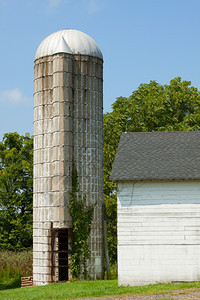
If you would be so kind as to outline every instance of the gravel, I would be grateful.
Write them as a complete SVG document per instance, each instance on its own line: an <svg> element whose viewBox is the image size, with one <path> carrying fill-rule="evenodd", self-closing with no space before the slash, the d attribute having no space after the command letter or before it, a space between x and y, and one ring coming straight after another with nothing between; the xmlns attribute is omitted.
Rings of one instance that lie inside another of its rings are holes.
<svg viewBox="0 0 200 300"><path fill-rule="evenodd" d="M85 298L75 299L78 300L123 300L142 300L161 299L183 299L188 300L193 299L191 300L196 300L200 299L200 288L196 288L192 289L184 289L176 290L163 294L153 294L139 295L119 296L113 296L97 298ZM74 299L73 299L71 300L76 300Z"/></svg>

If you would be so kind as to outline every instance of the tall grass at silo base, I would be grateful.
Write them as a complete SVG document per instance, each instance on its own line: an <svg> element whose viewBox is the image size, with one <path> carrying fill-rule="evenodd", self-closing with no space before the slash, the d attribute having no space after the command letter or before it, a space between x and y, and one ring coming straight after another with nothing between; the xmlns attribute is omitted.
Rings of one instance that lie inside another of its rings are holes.
<svg viewBox="0 0 200 300"><path fill-rule="evenodd" d="M32 250L29 250L17 252L5 250L0 250L0 290L5 289L19 287L21 286L21 277L31 276L32 275L32 271L33 255ZM117 279L117 264L115 264L110 266L111 279ZM105 278L107 277L105 271Z"/></svg>
<svg viewBox="0 0 200 300"><path fill-rule="evenodd" d="M113 264L110 264L110 280L113 280L118 279L118 268L117 263ZM104 279L107 279L107 275L106 266L105 268L105 272Z"/></svg>
<svg viewBox="0 0 200 300"><path fill-rule="evenodd" d="M8 288L19 287L21 283L21 277L30 276L32 275L32 250L17 252L4 250L0 250L0 290L3 289Z"/></svg>

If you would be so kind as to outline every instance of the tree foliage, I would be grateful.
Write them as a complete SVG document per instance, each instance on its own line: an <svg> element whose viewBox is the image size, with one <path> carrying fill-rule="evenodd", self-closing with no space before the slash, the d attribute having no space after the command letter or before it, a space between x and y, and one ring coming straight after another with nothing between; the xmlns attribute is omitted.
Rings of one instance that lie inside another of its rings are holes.
<svg viewBox="0 0 200 300"><path fill-rule="evenodd" d="M32 246L32 205L33 183L33 140L29 135L21 136L17 133L8 133L4 135L2 142L0 142L0 249L20 250Z"/></svg>
<svg viewBox="0 0 200 300"><path fill-rule="evenodd" d="M113 111L104 115L104 197L108 211L113 208L113 214L108 215L108 224L115 224L111 226L116 229L116 222L113 218L116 214L113 204L114 200L116 206L116 186L115 182L110 182L109 179L118 145L120 137L122 132L134 132L157 131L165 131L198 130L200 129L200 94L197 88L191 86L191 81L182 81L180 77L177 77L170 81L170 84L166 85L161 85L155 81L152 81L148 84L142 84L134 91L130 97L119 97L112 106ZM116 237L116 231L108 233L113 235L109 237L109 246L111 261L116 258L117 252Z"/></svg>

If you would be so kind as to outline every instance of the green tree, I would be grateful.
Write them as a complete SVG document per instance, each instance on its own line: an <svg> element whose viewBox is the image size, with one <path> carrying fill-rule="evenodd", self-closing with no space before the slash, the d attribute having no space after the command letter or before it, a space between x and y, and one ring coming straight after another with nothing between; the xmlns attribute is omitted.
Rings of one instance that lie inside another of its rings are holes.
<svg viewBox="0 0 200 300"><path fill-rule="evenodd" d="M32 246L32 206L33 184L33 139L27 133L25 136L21 136L17 132L13 133L8 133L4 135L2 142L0 142L0 249L20 250Z"/></svg>
<svg viewBox="0 0 200 300"><path fill-rule="evenodd" d="M200 93L197 88L191 86L191 81L182 81L180 77L177 77L170 81L170 85L161 85L155 81L152 81L148 84L142 84L133 92L131 96L127 98L119 96L112 106L113 111L104 115L104 199L108 212L109 210L108 221L108 227L112 225L113 230L108 233L109 252L112 261L117 257L116 233L116 186L115 182L110 182L109 180L120 137L122 132L134 132L157 131L170 131L193 130L200 130Z"/></svg>

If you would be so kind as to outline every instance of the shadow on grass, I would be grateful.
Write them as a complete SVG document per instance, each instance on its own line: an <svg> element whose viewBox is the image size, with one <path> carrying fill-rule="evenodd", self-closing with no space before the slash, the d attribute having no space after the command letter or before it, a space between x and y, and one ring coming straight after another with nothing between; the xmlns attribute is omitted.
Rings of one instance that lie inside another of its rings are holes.
<svg viewBox="0 0 200 300"><path fill-rule="evenodd" d="M19 288L21 285L21 277L11 280L9 283L4 283L0 282L0 291L3 290L10 289Z"/></svg>

